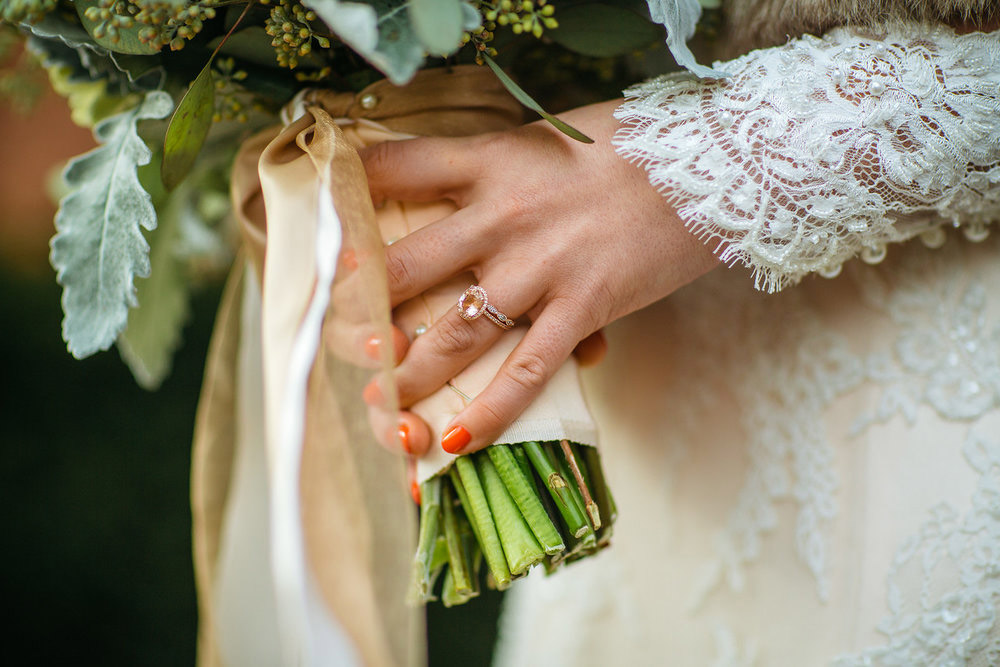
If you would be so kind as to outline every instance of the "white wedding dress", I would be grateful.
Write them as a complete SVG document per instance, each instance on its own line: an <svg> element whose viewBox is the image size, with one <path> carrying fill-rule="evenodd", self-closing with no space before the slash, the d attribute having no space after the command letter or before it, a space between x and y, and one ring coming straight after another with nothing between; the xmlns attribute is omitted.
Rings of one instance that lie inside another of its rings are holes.
<svg viewBox="0 0 1000 667"><path fill-rule="evenodd" d="M605 465L620 512L612 548L546 578L540 571L512 588L505 603L497 665L666 665L1000 665L1000 240L988 234L1000 216L1000 33L957 35L948 28L902 27L877 38L838 28L822 38L806 37L715 66L732 76L717 82L672 75L635 87L620 112L619 152L643 165L694 232L722 245L727 264L672 296L607 328L609 356L601 366L583 373L591 407L600 426Z"/></svg>

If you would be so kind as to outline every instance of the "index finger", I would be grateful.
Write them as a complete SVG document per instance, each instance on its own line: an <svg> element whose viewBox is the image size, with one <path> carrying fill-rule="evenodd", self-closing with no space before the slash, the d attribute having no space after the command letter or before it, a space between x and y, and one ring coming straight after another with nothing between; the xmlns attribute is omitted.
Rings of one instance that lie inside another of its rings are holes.
<svg viewBox="0 0 1000 667"><path fill-rule="evenodd" d="M467 138L424 138L384 142L367 147L359 151L367 176L372 199L377 203L389 199L405 201L431 201L443 199L452 199L475 179L475 162L468 157L473 153Z"/></svg>

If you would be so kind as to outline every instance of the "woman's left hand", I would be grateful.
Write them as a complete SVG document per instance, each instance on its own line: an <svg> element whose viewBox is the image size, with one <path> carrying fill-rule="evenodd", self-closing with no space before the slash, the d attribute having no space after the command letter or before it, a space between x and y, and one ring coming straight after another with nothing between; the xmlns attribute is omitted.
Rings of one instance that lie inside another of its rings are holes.
<svg viewBox="0 0 1000 667"><path fill-rule="evenodd" d="M451 453L467 453L489 445L526 408L580 342L611 321L658 300L711 269L717 262L709 248L687 231L667 200L649 184L645 172L619 158L610 142L619 125L611 114L621 102L607 102L570 111L560 117L596 140L590 145L571 140L542 120L510 131L465 138L426 138L379 144L361 152L374 200L430 201L449 198L459 207L455 213L401 239L385 250L392 307L459 273L471 270L493 304L512 319L528 318L533 324L486 388L447 426L441 445ZM433 393L490 347L505 332L484 317L467 322L453 309L411 344L395 373L400 404L405 407Z"/></svg>

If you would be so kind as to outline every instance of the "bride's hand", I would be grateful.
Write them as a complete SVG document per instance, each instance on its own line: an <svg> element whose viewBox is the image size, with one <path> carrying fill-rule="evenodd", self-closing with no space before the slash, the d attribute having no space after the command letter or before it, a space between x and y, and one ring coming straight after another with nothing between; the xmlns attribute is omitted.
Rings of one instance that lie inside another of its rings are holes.
<svg viewBox="0 0 1000 667"><path fill-rule="evenodd" d="M379 144L362 152L374 200L430 201L449 198L459 207L455 213L401 239L385 250L392 307L459 273L470 270L498 310L514 319L530 319L529 330L486 388L446 427L441 446L453 453L467 453L488 445L526 408L579 343L610 322L663 297L717 265L712 251L686 230L669 203L648 182L645 172L616 155L610 142L618 125L612 114L619 102L607 102L570 111L561 117L596 141L589 145L572 140L542 121L510 131L466 138L426 138ZM408 406L437 390L505 334L503 330L484 317L467 322L453 309L413 342L395 372L400 405Z"/></svg>

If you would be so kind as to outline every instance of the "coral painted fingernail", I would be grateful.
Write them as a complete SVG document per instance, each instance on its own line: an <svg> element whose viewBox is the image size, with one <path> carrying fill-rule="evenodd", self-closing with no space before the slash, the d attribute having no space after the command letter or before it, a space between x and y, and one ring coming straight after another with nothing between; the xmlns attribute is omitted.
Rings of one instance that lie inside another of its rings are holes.
<svg viewBox="0 0 1000 667"><path fill-rule="evenodd" d="M412 450L409 439L410 433L410 429L409 424L401 420L399 423L397 432L402 444L404 451L408 454L412 454Z"/></svg>
<svg viewBox="0 0 1000 667"><path fill-rule="evenodd" d="M381 351L382 339L377 336L372 336L365 342L365 352L368 357L373 360L378 361L381 359Z"/></svg>
<svg viewBox="0 0 1000 667"><path fill-rule="evenodd" d="M356 270L358 267L358 263L355 251L352 249L347 249L342 254L342 261L345 267L349 270Z"/></svg>
<svg viewBox="0 0 1000 667"><path fill-rule="evenodd" d="M449 453L456 454L466 446L471 441L471 436L469 432L465 427L459 425L454 427L442 438L441 445L444 450Z"/></svg>
<svg viewBox="0 0 1000 667"><path fill-rule="evenodd" d="M420 486L416 480L411 481L410 490L411 496L416 504L419 505L421 504L421 497Z"/></svg>
<svg viewBox="0 0 1000 667"><path fill-rule="evenodd" d="M363 390L362 396L365 403L371 406L377 406L384 403L384 397L377 383L377 379L373 379Z"/></svg>

